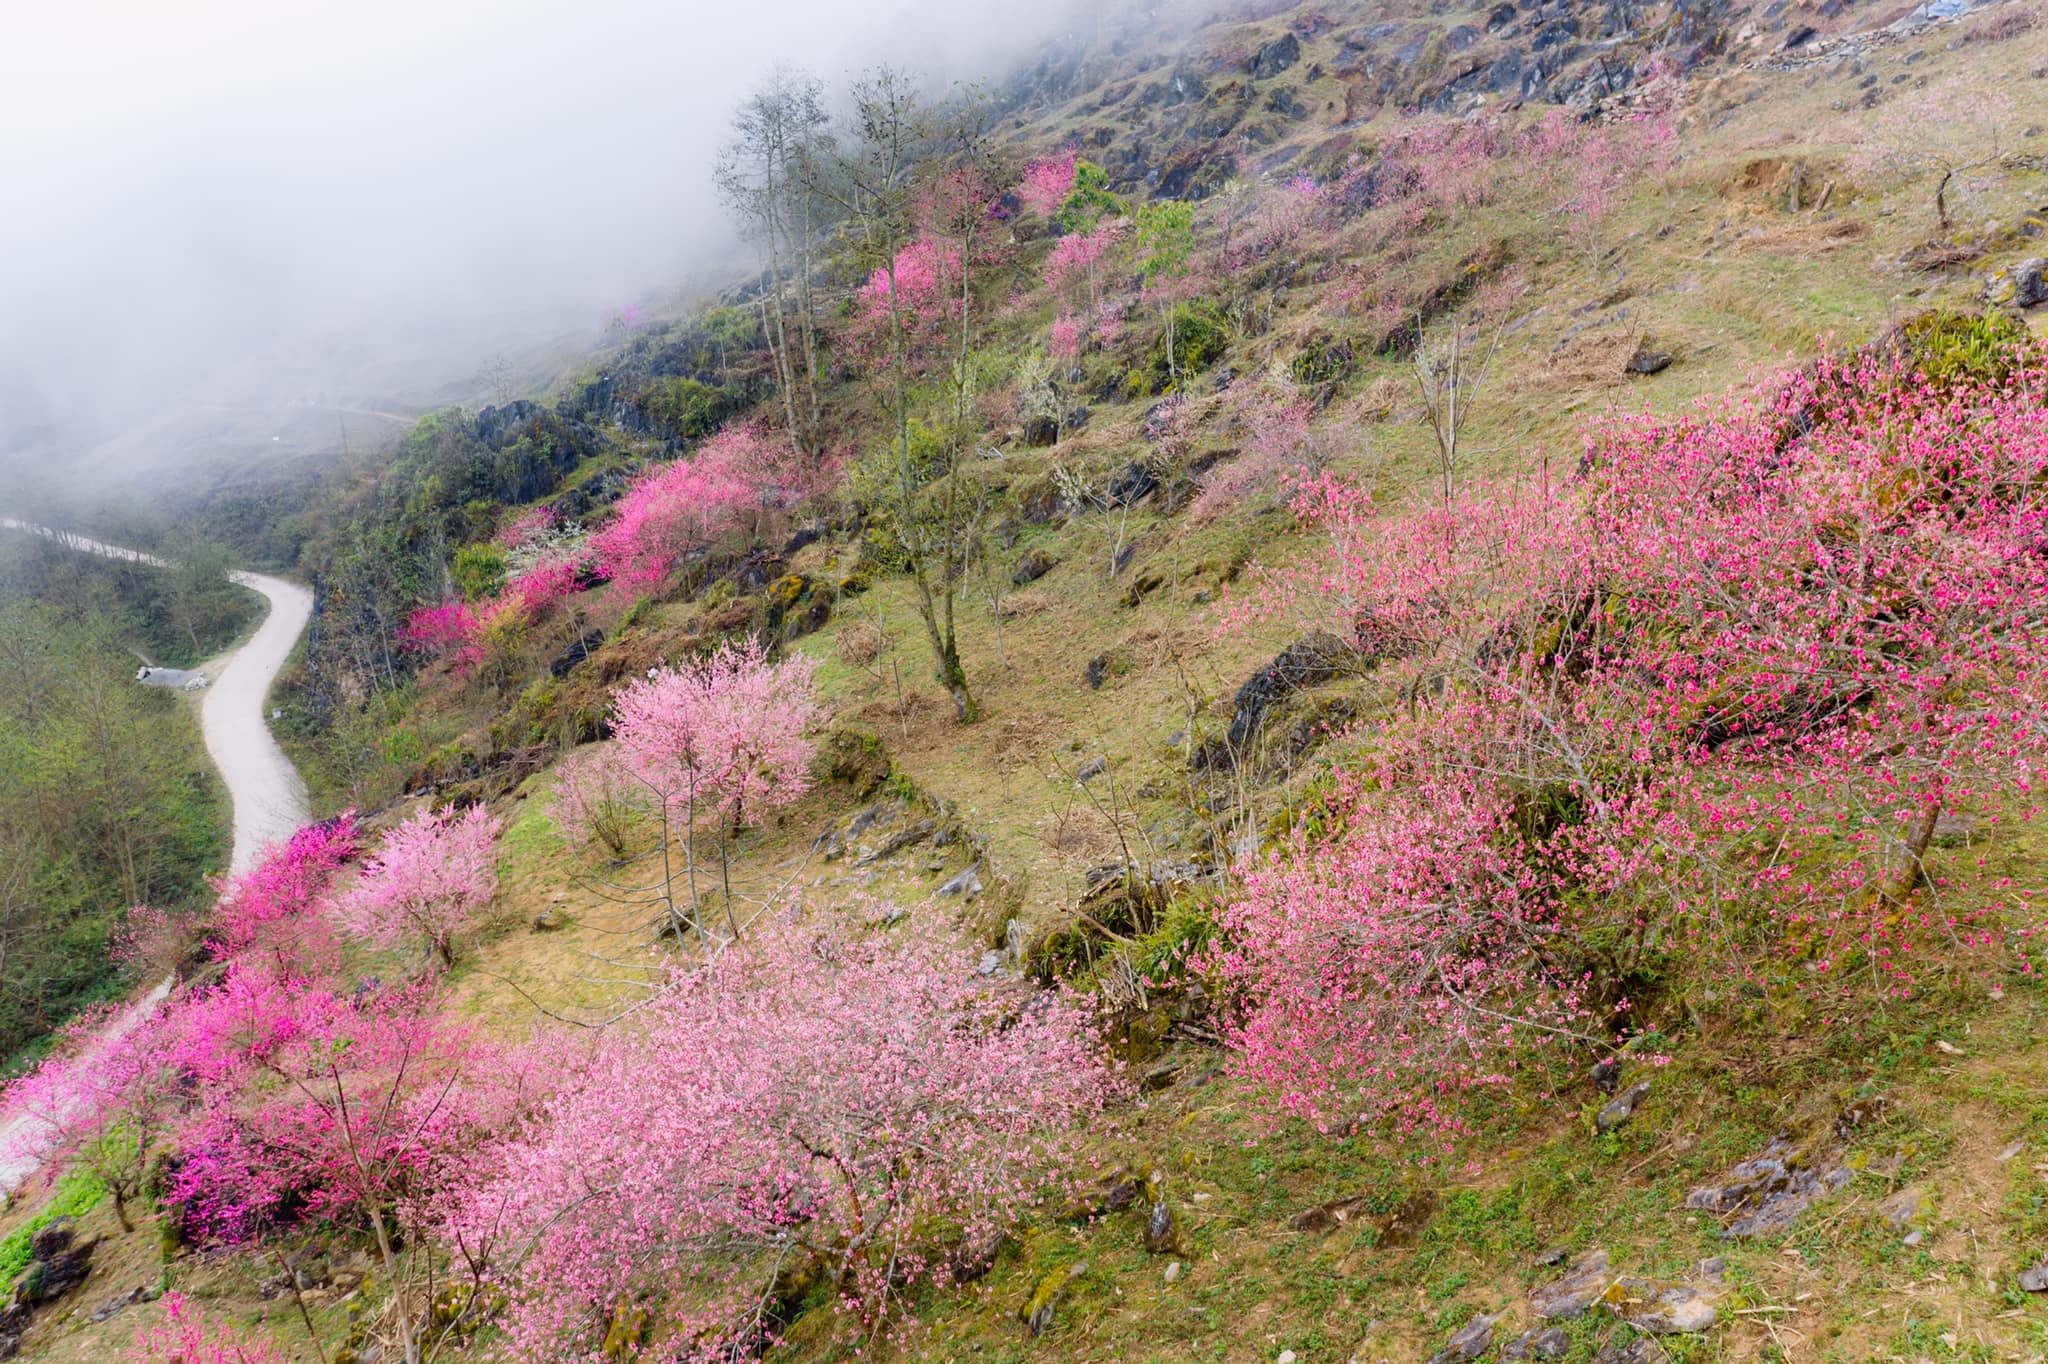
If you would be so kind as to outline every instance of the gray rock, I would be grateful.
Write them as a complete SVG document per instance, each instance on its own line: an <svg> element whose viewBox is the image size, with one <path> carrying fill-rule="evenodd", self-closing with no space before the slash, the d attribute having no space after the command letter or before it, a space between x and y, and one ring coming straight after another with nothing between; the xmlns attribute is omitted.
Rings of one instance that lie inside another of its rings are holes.
<svg viewBox="0 0 2048 1364"><path fill-rule="evenodd" d="M1561 1278L1531 1291L1530 1299L1533 1308L1540 1317L1551 1320L1569 1320L1581 1317L1606 1290L1611 1282L1609 1258L1605 1249L1596 1248L1577 1258Z"/></svg>
<svg viewBox="0 0 2048 1364"><path fill-rule="evenodd" d="M1247 69L1255 79L1264 79L1281 73L1298 62L1301 54L1300 44L1294 33L1290 32L1260 47L1247 62Z"/></svg>
<svg viewBox="0 0 2048 1364"><path fill-rule="evenodd" d="M1715 1324L1717 1313L1708 1295L1698 1285L1623 1277L1618 1280L1602 1298L1603 1303L1636 1330L1652 1334L1677 1334L1703 1331Z"/></svg>
<svg viewBox="0 0 2048 1364"><path fill-rule="evenodd" d="M992 977L1000 970L1003 964L1003 954L999 951L991 949L984 952L977 966L977 974L986 977Z"/></svg>
<svg viewBox="0 0 2048 1364"><path fill-rule="evenodd" d="M1851 1175L1840 1150L1823 1151L1816 1156L1802 1156L1787 1137L1773 1140L1760 1154L1731 1168L1719 1183L1697 1186L1687 1195L1687 1208L1734 1217L1722 1234L1729 1239L1776 1234L1789 1228L1795 1219L1810 1206L1849 1182Z"/></svg>
<svg viewBox="0 0 2048 1364"><path fill-rule="evenodd" d="M1148 1215L1145 1233L1145 1244L1148 1252L1157 1255L1179 1252L1181 1244L1178 1222L1165 1191L1160 1189Z"/></svg>
<svg viewBox="0 0 2048 1364"><path fill-rule="evenodd" d="M1106 758L1099 756L1092 759L1081 767L1076 774L1076 779L1079 783L1084 785L1106 772L1108 766Z"/></svg>
<svg viewBox="0 0 2048 1364"><path fill-rule="evenodd" d="M2025 1291L2032 1293L2048 1292L2048 1256L2021 1272L2018 1278L2019 1286Z"/></svg>
<svg viewBox="0 0 2048 1364"><path fill-rule="evenodd" d="M971 899L981 894L983 887L979 872L979 864L975 863L962 870L939 887L936 893L941 898L961 897Z"/></svg>
<svg viewBox="0 0 2048 1364"><path fill-rule="evenodd" d="M1652 1364L1658 1357L1651 1342L1644 1338L1637 1338L1626 1343L1610 1342L1594 1357L1592 1364Z"/></svg>
<svg viewBox="0 0 2048 1364"><path fill-rule="evenodd" d="M1920 1214L1920 1195L1917 1189L1908 1188L1898 1191L1879 1204L1878 1213L1893 1229L1903 1232L1910 1228Z"/></svg>
<svg viewBox="0 0 2048 1364"><path fill-rule="evenodd" d="M2023 260L2010 266L1992 271L1986 276L1983 292L1984 301L1989 304L2023 309L2030 308L2048 300L2048 260L2037 257Z"/></svg>
<svg viewBox="0 0 2048 1364"><path fill-rule="evenodd" d="M1568 1353L1571 1347L1570 1337L1562 1328L1534 1328L1507 1342L1501 1349L1500 1358L1505 1361L1537 1360L1559 1358Z"/></svg>
<svg viewBox="0 0 2048 1364"><path fill-rule="evenodd" d="M1491 1347L1496 1317L1480 1313L1452 1336L1445 1346L1430 1358L1429 1364L1459 1364L1477 1359Z"/></svg>
<svg viewBox="0 0 2048 1364"><path fill-rule="evenodd" d="M1631 1119L1639 1103L1649 1094L1651 1087L1649 1081L1640 1081L1611 1100L1602 1108L1596 1118L1596 1129L1603 1134L1617 1130Z"/></svg>
<svg viewBox="0 0 2048 1364"><path fill-rule="evenodd" d="M1024 553L1011 575L1012 584L1021 587L1042 577L1057 565L1057 560L1042 549L1032 548Z"/></svg>
<svg viewBox="0 0 2048 1364"><path fill-rule="evenodd" d="M1639 343L1625 367L1628 373L1646 376L1659 373L1671 365L1674 357L1669 351L1657 348L1645 341Z"/></svg>

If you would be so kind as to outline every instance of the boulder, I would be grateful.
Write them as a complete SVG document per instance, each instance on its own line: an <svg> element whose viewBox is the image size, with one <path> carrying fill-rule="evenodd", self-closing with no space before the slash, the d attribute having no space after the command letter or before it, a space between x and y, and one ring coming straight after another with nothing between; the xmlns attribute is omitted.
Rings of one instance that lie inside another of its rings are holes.
<svg viewBox="0 0 2048 1364"><path fill-rule="evenodd" d="M1447 1341L1445 1346L1430 1357L1429 1364L1460 1364L1479 1359L1491 1346L1496 1317L1479 1313Z"/></svg>
<svg viewBox="0 0 2048 1364"><path fill-rule="evenodd" d="M2005 306L2021 309L2030 308L2048 300L2048 261L2036 256L1990 272L1986 277L1983 289L1983 301L1994 306Z"/></svg>
<svg viewBox="0 0 2048 1364"><path fill-rule="evenodd" d="M1246 62L1246 69L1254 79L1265 79L1280 74L1297 63L1302 55L1299 40L1291 31L1257 49Z"/></svg>
<svg viewBox="0 0 2048 1364"><path fill-rule="evenodd" d="M1608 1255L1604 1249L1596 1248L1576 1259L1563 1276L1549 1284L1532 1290L1530 1296L1532 1307L1539 1317L1550 1320L1571 1320L1583 1316L1590 1306L1606 1292L1612 1282Z"/></svg>
<svg viewBox="0 0 2048 1364"><path fill-rule="evenodd" d="M1019 1311L1019 1318L1034 1337L1043 1335L1053 1324L1057 1301L1074 1279L1087 1272L1089 1262L1082 1260L1053 1270L1041 1278L1031 1296Z"/></svg>
<svg viewBox="0 0 2048 1364"><path fill-rule="evenodd" d="M1627 1123L1642 1100L1649 1094L1652 1085L1647 1081L1640 1081L1612 1099L1602 1108L1596 1117L1596 1129L1603 1134L1613 1132Z"/></svg>
<svg viewBox="0 0 2048 1364"><path fill-rule="evenodd" d="M1686 1207L1734 1218L1722 1231L1727 1239L1776 1234L1787 1229L1804 1209L1848 1183L1852 1175L1839 1148L1816 1153L1800 1152L1789 1139L1780 1136L1756 1156L1731 1168L1720 1182L1696 1186L1687 1196Z"/></svg>
<svg viewBox="0 0 2048 1364"><path fill-rule="evenodd" d="M1671 352L1654 346L1645 338L1639 342L1625 366L1627 373L1644 376L1657 374L1670 366L1674 358Z"/></svg>
<svg viewBox="0 0 2048 1364"><path fill-rule="evenodd" d="M1561 1358L1570 1351L1571 1337L1560 1327L1533 1328L1507 1342L1501 1349L1500 1358L1505 1361L1539 1360Z"/></svg>
<svg viewBox="0 0 2048 1364"><path fill-rule="evenodd" d="M1022 587L1042 577L1052 569L1059 561L1042 549L1032 547L1023 554L1011 575L1011 581L1014 586Z"/></svg>
<svg viewBox="0 0 2048 1364"><path fill-rule="evenodd" d="M1624 1277L1615 1281L1602 1296L1601 1303L1636 1330L1650 1334L1679 1334L1703 1331L1715 1324L1717 1315L1708 1291L1695 1284Z"/></svg>

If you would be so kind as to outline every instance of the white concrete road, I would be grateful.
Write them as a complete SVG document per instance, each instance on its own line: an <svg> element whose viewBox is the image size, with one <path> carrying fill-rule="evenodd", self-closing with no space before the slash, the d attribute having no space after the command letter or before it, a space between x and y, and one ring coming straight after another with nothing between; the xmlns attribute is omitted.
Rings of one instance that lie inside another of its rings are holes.
<svg viewBox="0 0 2048 1364"><path fill-rule="evenodd" d="M206 746L233 798L232 875L249 869L266 847L287 837L310 818L303 780L269 731L264 709L268 691L310 618L313 594L298 584L266 575L235 571L231 579L262 594L270 608L256 632L239 647L202 666L211 682L199 705ZM22 1114L0 1120L0 1196L14 1190L42 1164L33 1135L38 1115ZM152 555L2 516L0 527L36 534L76 550L139 563L162 564ZM110 1024L106 1036L117 1038L139 1024L172 987L168 978L126 1008Z"/></svg>
<svg viewBox="0 0 2048 1364"><path fill-rule="evenodd" d="M313 602L311 591L298 584L263 574L235 571L232 580L261 594L270 607L260 627L243 645L200 667L211 681L200 703L202 727L208 751L232 795L234 840L230 871L237 874L251 867L262 849L290 835L310 818L304 783L269 731L264 708L270 686L309 620ZM162 565L154 555L2 516L0 527L36 534L75 550L133 562Z"/></svg>

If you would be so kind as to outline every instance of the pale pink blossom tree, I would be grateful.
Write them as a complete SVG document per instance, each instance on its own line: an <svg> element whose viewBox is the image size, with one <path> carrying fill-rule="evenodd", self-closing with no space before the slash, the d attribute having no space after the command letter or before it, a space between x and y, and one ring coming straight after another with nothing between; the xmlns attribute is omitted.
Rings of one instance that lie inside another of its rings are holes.
<svg viewBox="0 0 2048 1364"><path fill-rule="evenodd" d="M392 947L414 938L446 967L454 961L456 936L468 927L497 893L496 846L499 824L480 804L462 812L422 809L387 833L356 883L341 896L335 909L341 925L381 947Z"/></svg>
<svg viewBox="0 0 2048 1364"><path fill-rule="evenodd" d="M834 1283L841 1308L864 1333L881 1330L907 1288L948 1282L985 1259L1020 1217L1081 1179L1087 1120L1116 1089L1079 998L991 985L956 951L917 936L859 938L780 922L706 968L679 972L651 1003L598 1037L579 1065L562 1068L559 1088L490 1161L496 1177L473 1197L482 1217L528 1254L502 1263L507 1335L523 1360L598 1360L622 1341L628 1357L735 1357L772 1345L780 1325L772 1284L780 1270L816 1266ZM608 1333L613 1324L640 1312L640 1329Z"/></svg>
<svg viewBox="0 0 2048 1364"><path fill-rule="evenodd" d="M722 866L728 835L762 813L789 804L809 788L809 764L816 749L806 733L819 717L812 659L800 654L772 663L758 640L723 645L698 662L662 669L619 690L614 697L614 725L625 770L648 791L662 812L661 879L654 893L665 932L703 931L695 838L698 821L710 816L717 824ZM738 927L728 896L728 929L736 936ZM678 899L678 883L687 889L687 904Z"/></svg>

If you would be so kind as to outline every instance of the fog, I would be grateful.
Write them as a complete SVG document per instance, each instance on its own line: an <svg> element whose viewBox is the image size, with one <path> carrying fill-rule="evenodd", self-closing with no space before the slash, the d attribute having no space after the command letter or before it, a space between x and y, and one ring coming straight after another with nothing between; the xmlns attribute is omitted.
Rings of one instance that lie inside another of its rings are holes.
<svg viewBox="0 0 2048 1364"><path fill-rule="evenodd" d="M1022 4L985 0L371 0L311 5L262 0L72 0L11 7L0 67L0 458L18 476L224 458L272 447L301 451L403 428L393 419L479 393L479 374L502 359L535 382L624 308L657 309L740 262L710 178L730 110L774 60L796 63L834 84L880 59L949 79L997 73L1082 12L1067 0Z"/></svg>

